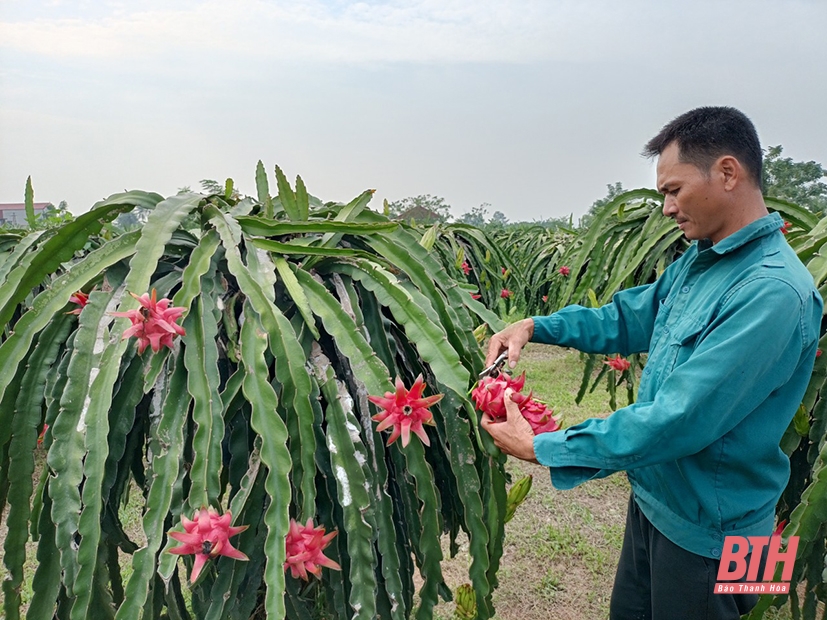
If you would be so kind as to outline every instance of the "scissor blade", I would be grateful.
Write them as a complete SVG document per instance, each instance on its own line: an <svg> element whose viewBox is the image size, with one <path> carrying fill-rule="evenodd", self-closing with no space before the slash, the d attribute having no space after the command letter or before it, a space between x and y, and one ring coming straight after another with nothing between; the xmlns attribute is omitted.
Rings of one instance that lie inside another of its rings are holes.
<svg viewBox="0 0 827 620"><path fill-rule="evenodd" d="M508 355L506 351L498 357L491 366L485 369L479 374L478 378L481 379L487 376L491 376L503 365L507 358Z"/></svg>

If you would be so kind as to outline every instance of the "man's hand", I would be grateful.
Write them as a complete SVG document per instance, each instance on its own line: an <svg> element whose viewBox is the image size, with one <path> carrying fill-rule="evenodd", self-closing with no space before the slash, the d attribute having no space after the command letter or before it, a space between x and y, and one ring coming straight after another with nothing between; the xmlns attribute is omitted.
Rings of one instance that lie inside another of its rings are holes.
<svg viewBox="0 0 827 620"><path fill-rule="evenodd" d="M518 406L512 399L513 390L509 388L505 391L504 400L507 414L506 421L495 421L487 414L482 414L481 425L492 437L496 446L508 454L529 462L538 463L533 445L534 433L529 423L521 414Z"/></svg>
<svg viewBox="0 0 827 620"><path fill-rule="evenodd" d="M533 334L534 328L534 321L530 317L521 321L516 322L505 329L492 336L489 342L489 345L484 366L489 367L503 351L508 351L508 363L510 368L514 368L519 360L521 350L530 340Z"/></svg>

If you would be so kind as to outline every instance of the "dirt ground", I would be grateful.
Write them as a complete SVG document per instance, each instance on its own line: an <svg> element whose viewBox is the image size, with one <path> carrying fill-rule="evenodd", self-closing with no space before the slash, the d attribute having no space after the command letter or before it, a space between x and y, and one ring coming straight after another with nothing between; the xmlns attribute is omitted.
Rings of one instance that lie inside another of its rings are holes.
<svg viewBox="0 0 827 620"><path fill-rule="evenodd" d="M611 587L621 545L628 493L628 483L622 475L564 492L553 490L546 468L523 462L509 466L516 479L527 474L533 475L533 488L527 499L506 527L506 538L499 576L499 586L493 597L499 620L570 620L607 618ZM463 547L458 556L444 563L445 579L452 589L467 581L468 556ZM436 618L451 618L454 604L442 604L437 609Z"/></svg>

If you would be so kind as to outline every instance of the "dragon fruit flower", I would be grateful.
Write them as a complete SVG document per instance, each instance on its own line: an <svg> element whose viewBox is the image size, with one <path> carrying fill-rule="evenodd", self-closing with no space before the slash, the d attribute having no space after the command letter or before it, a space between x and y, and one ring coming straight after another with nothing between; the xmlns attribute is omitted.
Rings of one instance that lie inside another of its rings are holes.
<svg viewBox="0 0 827 620"><path fill-rule="evenodd" d="M231 527L232 515L229 510L221 516L213 507L198 509L191 520L182 515L182 522L185 532L170 531L168 536L184 544L168 550L171 553L179 555L195 554L195 559L190 577L190 583L195 583L203 567L207 561L221 555L240 560L249 560L246 555L231 545L229 538L247 530L247 525Z"/></svg>
<svg viewBox="0 0 827 620"><path fill-rule="evenodd" d="M622 372L627 370L631 367L631 363L627 360L623 358L618 354L614 359L610 357L603 363L610 366L614 370Z"/></svg>
<svg viewBox="0 0 827 620"><path fill-rule="evenodd" d="M482 297L481 296L480 294L476 294L472 292L471 293L471 297L476 300L478 300Z"/></svg>
<svg viewBox="0 0 827 620"><path fill-rule="evenodd" d="M512 292L509 290L505 288L504 287L501 291L501 298L506 299L512 296Z"/></svg>
<svg viewBox="0 0 827 620"><path fill-rule="evenodd" d="M67 314L81 315L80 314L83 308L87 305L88 301L88 294L79 291L70 296L69 301L70 302L78 305L78 307L73 310L66 313Z"/></svg>
<svg viewBox="0 0 827 620"><path fill-rule="evenodd" d="M286 541L286 560L284 564L285 571L290 570L292 577L309 581L309 573L321 578L321 568L326 567L336 570L341 570L340 565L322 553L336 535L337 531L326 534L324 526L320 525L314 528L312 520L310 517L304 525L299 524L295 519L291 519Z"/></svg>
<svg viewBox="0 0 827 620"><path fill-rule="evenodd" d="M172 300L165 298L156 301L156 290L152 289L151 296L146 293L140 296L130 293L140 304L140 308L123 312L111 312L112 316L129 318L133 325L123 332L122 340L135 335L138 339L138 354L142 354L148 344L156 354L163 345L172 348L173 339L176 334L184 336L186 331L176 322L187 308L170 306Z"/></svg>
<svg viewBox="0 0 827 620"><path fill-rule="evenodd" d="M472 270L470 266L467 262L468 261L464 261L461 266L463 273L467 276L471 271Z"/></svg>
<svg viewBox="0 0 827 620"><path fill-rule="evenodd" d="M394 428L387 442L388 447L401 436L402 446L406 447L410 440L410 433L414 432L426 446L431 445L423 424L434 424L433 415L427 408L442 400L443 394L438 394L423 398L422 396L425 386L421 373L415 381L410 390L406 389L401 379L397 377L395 384L396 392L386 392L384 397L372 396L367 398L383 410L371 418L379 423L376 429L378 433L388 428Z"/></svg>
<svg viewBox="0 0 827 620"><path fill-rule="evenodd" d="M561 266L558 271L562 276L567 277L570 275L570 268L567 266Z"/></svg>

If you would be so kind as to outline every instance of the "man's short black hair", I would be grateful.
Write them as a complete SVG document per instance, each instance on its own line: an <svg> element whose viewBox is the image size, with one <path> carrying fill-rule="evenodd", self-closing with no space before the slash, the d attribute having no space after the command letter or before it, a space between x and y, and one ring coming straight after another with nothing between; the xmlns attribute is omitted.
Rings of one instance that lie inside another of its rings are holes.
<svg viewBox="0 0 827 620"><path fill-rule="evenodd" d="M758 187L762 188L762 152L756 129L748 117L738 110L730 107L701 107L680 115L669 123L653 138L646 145L642 154L648 157L658 156L673 142L677 142L681 161L692 164L707 174L713 163L720 157L728 155L735 157L741 164Z"/></svg>

